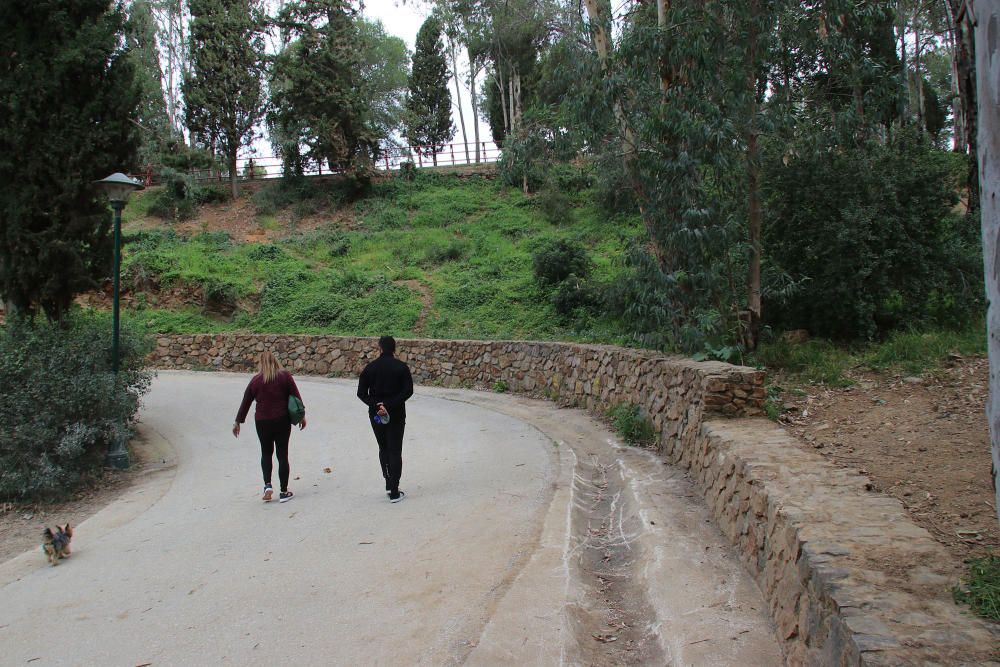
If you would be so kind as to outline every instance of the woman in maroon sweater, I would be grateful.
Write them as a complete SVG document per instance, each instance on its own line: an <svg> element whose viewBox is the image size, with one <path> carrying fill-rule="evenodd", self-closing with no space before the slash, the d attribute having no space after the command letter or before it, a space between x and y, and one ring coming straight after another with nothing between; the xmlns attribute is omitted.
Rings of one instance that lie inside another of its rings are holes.
<svg viewBox="0 0 1000 667"><path fill-rule="evenodd" d="M261 446L261 465L264 481L263 501L268 502L273 498L272 478L272 457L276 453L278 458L280 487L279 502L287 502L293 495L288 486L290 471L288 452L291 424L288 412L288 397L293 394L301 400L301 396L290 373L283 370L271 351L264 351L258 359L259 372L251 380L247 387L233 427L233 435L239 437L241 423L245 421L251 403L256 400L255 423ZM306 420L304 416L299 425L300 430L306 428Z"/></svg>

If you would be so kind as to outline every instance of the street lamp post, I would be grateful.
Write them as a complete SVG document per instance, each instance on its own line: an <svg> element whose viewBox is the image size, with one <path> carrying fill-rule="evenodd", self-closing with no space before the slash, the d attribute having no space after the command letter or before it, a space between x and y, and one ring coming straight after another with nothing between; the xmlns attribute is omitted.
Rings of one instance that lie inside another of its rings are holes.
<svg viewBox="0 0 1000 667"><path fill-rule="evenodd" d="M114 256L113 279L113 326L112 349L112 367L116 382L119 369L119 340L120 322L119 318L120 286L121 224L121 215L129 196L133 191L143 189L143 185L121 173L116 173L96 182L107 196L114 213ZM115 468L124 469L129 468L129 457L123 438L115 438L107 456L107 463Z"/></svg>

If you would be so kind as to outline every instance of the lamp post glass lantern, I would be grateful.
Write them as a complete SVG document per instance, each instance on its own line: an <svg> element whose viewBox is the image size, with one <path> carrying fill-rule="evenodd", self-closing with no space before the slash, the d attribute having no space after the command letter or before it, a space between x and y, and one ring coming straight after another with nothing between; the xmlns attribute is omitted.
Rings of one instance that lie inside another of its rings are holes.
<svg viewBox="0 0 1000 667"><path fill-rule="evenodd" d="M113 322L112 345L112 368L117 380L119 366L119 338L120 322L119 318L121 239L121 215L130 194L134 191L143 189L144 185L119 172L95 182L105 194L114 212L114 255L113 278ZM112 442L107 459L109 464L121 470L129 467L129 459L123 438L119 437Z"/></svg>

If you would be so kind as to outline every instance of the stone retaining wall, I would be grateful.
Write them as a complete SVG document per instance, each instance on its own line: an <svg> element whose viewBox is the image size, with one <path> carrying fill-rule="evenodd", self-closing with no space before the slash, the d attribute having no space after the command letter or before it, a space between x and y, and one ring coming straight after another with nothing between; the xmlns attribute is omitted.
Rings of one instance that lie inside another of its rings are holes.
<svg viewBox="0 0 1000 667"><path fill-rule="evenodd" d="M767 600L790 665L997 665L1000 639L996 629L969 615L951 600L952 575L946 550L911 519L898 500L873 492L868 478L838 467L800 446L786 431L766 420L715 420L704 422L694 447L670 457L687 463L722 531L737 548L745 566L754 574Z"/></svg>
<svg viewBox="0 0 1000 667"><path fill-rule="evenodd" d="M690 446L704 415L760 416L765 398L763 371L717 362L697 362L680 357L662 356L652 352L608 346L546 342L398 340L398 357L409 364L416 383L491 388L503 382L510 391L534 394L601 413L617 403L628 402L639 405L670 448ZM206 369L249 372L254 370L258 353L271 349L283 364L296 374L355 376L377 353L376 338L245 334L197 335L160 335L150 359L159 368Z"/></svg>
<svg viewBox="0 0 1000 667"><path fill-rule="evenodd" d="M749 368L663 356L648 351L568 343L399 340L399 356L410 365L417 383L490 388L501 382L511 391L540 395L599 413L620 402L639 404L661 435L660 449L669 462L685 466L702 489L723 533L731 540L762 589L791 665L988 664L998 639L984 623L962 615L947 596L950 583L935 566L946 559L941 546L911 521L898 501L868 492L866 478L841 470L801 447L779 428L767 421L718 419L761 415L765 396L763 373ZM375 338L228 334L160 336L151 358L158 367L252 372L258 352L270 348L295 373L355 377L376 352ZM898 567L905 562L918 562L917 567Z"/></svg>

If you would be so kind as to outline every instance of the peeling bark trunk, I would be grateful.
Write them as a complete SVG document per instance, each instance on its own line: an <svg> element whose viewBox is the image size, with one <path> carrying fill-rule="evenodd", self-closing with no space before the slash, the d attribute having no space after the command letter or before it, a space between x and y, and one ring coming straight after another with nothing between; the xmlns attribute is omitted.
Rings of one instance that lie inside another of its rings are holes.
<svg viewBox="0 0 1000 667"><path fill-rule="evenodd" d="M978 155L978 112L976 70L978 65L974 59L977 53L976 42L978 36L974 29L968 8L971 3L966 0L949 0L954 14L957 49L957 58L958 84L965 113L965 127L969 155L974 158ZM980 189L979 164L977 159L971 159L967 184L969 189L969 213L978 209L980 201Z"/></svg>
<svg viewBox="0 0 1000 667"><path fill-rule="evenodd" d="M456 92L456 99L458 103L458 108L463 142L465 149L466 163L470 161L468 142L464 117L464 112L461 97L461 93L460 78L458 74L458 67L456 50L454 42L449 39L449 49L452 65L452 69Z"/></svg>
<svg viewBox="0 0 1000 667"><path fill-rule="evenodd" d="M981 213L986 294L988 305L987 317L990 376L990 394L987 411L991 440L992 472L995 493L996 509L1000 521L1000 478L997 473L1000 468L1000 237L1000 117L1000 18L1000 5L994 0L974 0L975 31L979 126L978 131L978 158L981 183Z"/></svg>
<svg viewBox="0 0 1000 667"><path fill-rule="evenodd" d="M481 161L480 150L478 95L476 89L476 69L473 63L471 49L468 54L470 63L469 81L470 83L470 99L473 115L473 126L475 145L475 161L478 165Z"/></svg>

